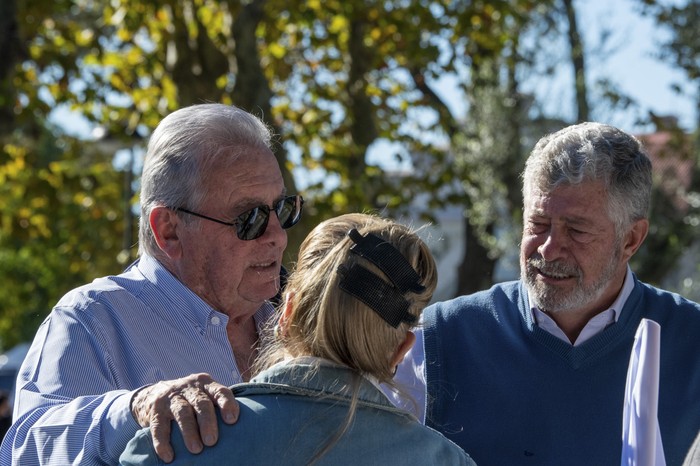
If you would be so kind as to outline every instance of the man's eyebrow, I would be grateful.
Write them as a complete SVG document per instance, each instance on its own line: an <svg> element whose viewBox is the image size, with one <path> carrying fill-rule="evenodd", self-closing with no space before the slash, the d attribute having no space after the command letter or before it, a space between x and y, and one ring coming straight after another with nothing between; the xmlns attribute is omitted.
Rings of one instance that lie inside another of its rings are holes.
<svg viewBox="0 0 700 466"><path fill-rule="evenodd" d="M561 217L566 223L571 224L579 225L584 224L589 225L594 223L590 218L574 215L576 216L569 216ZM553 216L546 214L543 210L537 209L531 209L526 216L526 218L534 218L551 219Z"/></svg>
<svg viewBox="0 0 700 466"><path fill-rule="evenodd" d="M526 217L548 217L544 212L542 209L532 208L526 210Z"/></svg>

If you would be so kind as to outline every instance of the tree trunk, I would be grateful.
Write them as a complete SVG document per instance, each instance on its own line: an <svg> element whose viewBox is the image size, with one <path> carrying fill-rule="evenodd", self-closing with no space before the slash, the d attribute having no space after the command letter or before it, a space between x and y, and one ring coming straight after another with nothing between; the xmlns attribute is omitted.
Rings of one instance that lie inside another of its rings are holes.
<svg viewBox="0 0 700 466"><path fill-rule="evenodd" d="M350 133L352 137L352 147L348 154L348 178L351 186L344 187L349 198L349 208L355 210L360 209L367 199L376 205L377 185L366 175L366 158L368 147L376 140L378 133L374 117L375 111L367 93L367 75L372 68L372 52L365 46L364 42L367 25L364 18L360 14L350 20L348 51L350 60L348 78L346 89L348 98L347 107L349 112L348 116L350 120Z"/></svg>
<svg viewBox="0 0 700 466"><path fill-rule="evenodd" d="M573 0L563 0L569 27L568 33L571 55L571 60L574 70L574 81L577 106L577 122L589 121L589 107L588 105L585 67L584 46L577 27L576 14L575 8L573 4Z"/></svg>
<svg viewBox="0 0 700 466"><path fill-rule="evenodd" d="M474 228L469 225L469 220L465 216L464 223L464 240L465 246L463 259L458 269L458 274L457 295L463 295L490 288L493 283L493 275L495 267L495 261L489 257L487 249L483 247L476 234L474 234ZM489 233L492 233L492 228L489 226Z"/></svg>
<svg viewBox="0 0 700 466"><path fill-rule="evenodd" d="M236 74L235 86L232 92L233 103L237 106L258 116L263 119L276 135L281 135L281 130L272 118L271 100L273 95L266 77L261 66L257 43L256 30L260 22L264 17L264 0L255 0L246 4L233 22L233 35L235 42ZM285 186L288 192L293 193L297 191L293 176L287 165L287 152L279 138L274 138L274 152L281 169Z"/></svg>
<svg viewBox="0 0 700 466"><path fill-rule="evenodd" d="M15 94L12 78L14 73L14 67L19 56L21 45L18 34L17 9L16 0L2 0L0 3L0 137L11 133L14 127L14 116Z"/></svg>

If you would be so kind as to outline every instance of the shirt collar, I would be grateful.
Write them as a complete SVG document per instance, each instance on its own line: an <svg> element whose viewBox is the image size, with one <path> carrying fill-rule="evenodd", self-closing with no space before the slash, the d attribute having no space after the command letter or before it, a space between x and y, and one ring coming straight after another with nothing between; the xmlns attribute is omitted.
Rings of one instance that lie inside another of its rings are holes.
<svg viewBox="0 0 700 466"><path fill-rule="evenodd" d="M619 321L619 317L624 306L627 300L632 292L634 288L634 282L632 273L631 269L628 264L624 282L621 290L618 296L611 306L615 314L615 322Z"/></svg>

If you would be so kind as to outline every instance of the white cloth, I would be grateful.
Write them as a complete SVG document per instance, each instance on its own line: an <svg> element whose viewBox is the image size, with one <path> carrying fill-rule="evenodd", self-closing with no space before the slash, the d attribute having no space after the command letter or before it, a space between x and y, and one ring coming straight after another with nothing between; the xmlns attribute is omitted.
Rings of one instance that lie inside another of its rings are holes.
<svg viewBox="0 0 700 466"><path fill-rule="evenodd" d="M625 392L622 437L623 442L621 466L666 466L657 415L659 386L660 330L660 324L648 319L642 319L637 331L630 359Z"/></svg>

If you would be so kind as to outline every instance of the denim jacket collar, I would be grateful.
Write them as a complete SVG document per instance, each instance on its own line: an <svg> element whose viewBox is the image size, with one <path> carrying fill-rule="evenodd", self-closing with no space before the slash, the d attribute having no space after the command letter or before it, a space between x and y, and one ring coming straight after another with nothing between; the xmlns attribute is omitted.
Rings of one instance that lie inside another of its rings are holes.
<svg viewBox="0 0 700 466"><path fill-rule="evenodd" d="M355 377L360 377L360 387L358 395L359 403L407 415L405 411L397 409L393 405L377 386L375 382L364 376L359 375L346 366L336 364L320 358L304 357L278 363L262 372L255 377L247 384L234 386L234 392L236 396L245 396L260 393L268 393L273 392L321 397L349 403L351 402Z"/></svg>

